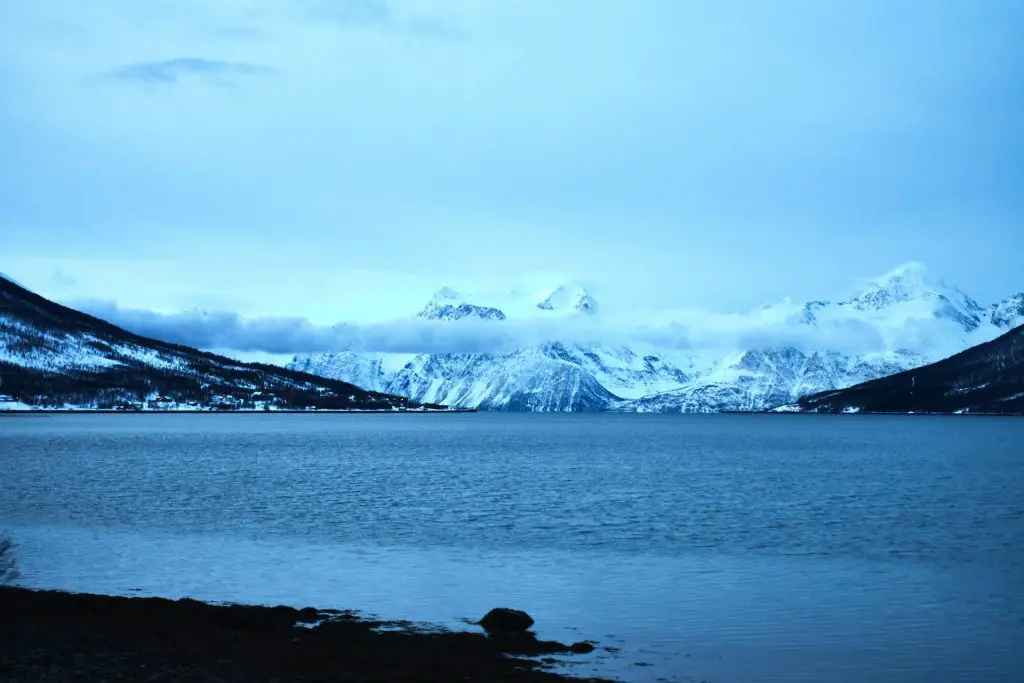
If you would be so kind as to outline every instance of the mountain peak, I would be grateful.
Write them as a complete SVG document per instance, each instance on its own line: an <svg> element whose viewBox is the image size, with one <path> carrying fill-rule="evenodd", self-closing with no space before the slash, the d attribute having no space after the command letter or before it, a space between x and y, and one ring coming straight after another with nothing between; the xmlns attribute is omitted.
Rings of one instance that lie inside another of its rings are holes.
<svg viewBox="0 0 1024 683"><path fill-rule="evenodd" d="M898 303L937 296L936 290L926 282L926 266L917 262L908 262L884 274L865 281L866 287L862 293L839 304L846 306L851 306L860 310L881 310Z"/></svg>
<svg viewBox="0 0 1024 683"><path fill-rule="evenodd" d="M868 280L869 286L868 292L882 290L890 292L896 301L914 299L929 288L927 277L927 268L919 262L908 262L897 267L884 274Z"/></svg>
<svg viewBox="0 0 1024 683"><path fill-rule="evenodd" d="M537 304L537 308L550 311L559 311L574 310L591 315L597 311L597 302L581 285L567 284L559 287L541 302Z"/></svg>
<svg viewBox="0 0 1024 683"><path fill-rule="evenodd" d="M485 320L506 320L506 315L501 309L490 306L469 303L476 297L458 292L450 287L446 286L435 292L426 305L416 316L422 319L442 321L448 322L468 318L477 318Z"/></svg>

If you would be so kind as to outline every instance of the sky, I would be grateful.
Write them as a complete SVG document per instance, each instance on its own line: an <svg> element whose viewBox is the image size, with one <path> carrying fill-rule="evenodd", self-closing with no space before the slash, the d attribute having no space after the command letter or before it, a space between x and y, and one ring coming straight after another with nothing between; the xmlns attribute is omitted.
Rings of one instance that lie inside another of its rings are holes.
<svg viewBox="0 0 1024 683"><path fill-rule="evenodd" d="M381 321L413 312L438 288L543 290L567 281L586 283L606 308L635 311L688 307L738 312L788 295L798 300L834 297L858 279L916 260L986 304L1024 288L1024 125L1023 2L993 0L790 0L768 1L606 0L38 0L0 3L0 270L52 299L176 315L196 308L226 316L291 318L322 325L345 321Z"/></svg>

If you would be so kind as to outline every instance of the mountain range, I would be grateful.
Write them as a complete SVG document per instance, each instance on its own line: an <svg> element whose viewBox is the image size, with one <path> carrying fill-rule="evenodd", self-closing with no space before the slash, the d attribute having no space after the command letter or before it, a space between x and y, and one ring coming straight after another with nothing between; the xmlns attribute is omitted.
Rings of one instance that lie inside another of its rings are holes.
<svg viewBox="0 0 1024 683"><path fill-rule="evenodd" d="M246 363L183 346L142 337L107 322L47 300L0 275L0 410L44 408L56 409L259 410L303 409L398 410L426 408L408 398L368 391L341 380L318 377L281 367Z"/></svg>
<svg viewBox="0 0 1024 683"><path fill-rule="evenodd" d="M468 320L510 326L524 322L561 323L544 329L587 329L586 342L581 335L527 341L513 348L489 353L372 354L356 350L296 355L288 365L290 369L349 382L374 391L400 395L418 401L489 410L557 411L681 412L757 411L793 403L806 395L835 390L920 367L996 337L1024 321L1024 292L985 306L949 283L930 280L923 266L912 262L864 283L855 295L835 301L776 302L742 314L698 317L662 312L647 326L652 334L634 341L620 339L594 340L595 332L613 327L600 325L605 312L599 302L583 287L566 284L534 300L520 296L491 300L445 288L433 295L415 317L455 325ZM728 334L707 333L705 328L728 329Z"/></svg>
<svg viewBox="0 0 1024 683"><path fill-rule="evenodd" d="M824 412L895 410L901 399L879 397L900 392L904 378L927 383L933 395L955 397L929 402L930 410L1005 411L1017 401L1019 341L1013 334L1024 322L1024 293L984 306L951 284L930 281L920 265L910 264L865 283L854 295L834 301L776 302L742 314L714 315L670 311L650 315L640 334L623 334L616 319L585 288L568 284L534 297L520 294L489 298L443 289L430 298L414 318L432 326L465 325L472 334L482 325L508 331L512 345L489 352L373 354L352 350L297 356L286 367L249 363L135 334L105 321L47 300L0 276L0 408L201 409L383 409L438 408L442 404L460 408L537 411L710 412L785 409Z"/></svg>

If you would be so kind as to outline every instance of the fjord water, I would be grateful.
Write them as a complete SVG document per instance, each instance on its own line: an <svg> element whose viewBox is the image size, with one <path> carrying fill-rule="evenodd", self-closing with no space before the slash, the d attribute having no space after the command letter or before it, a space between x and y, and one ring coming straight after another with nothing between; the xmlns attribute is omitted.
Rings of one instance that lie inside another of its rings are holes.
<svg viewBox="0 0 1024 683"><path fill-rule="evenodd" d="M628 680L789 681L1018 681L1024 679L1018 649L1024 641L1024 420L989 418L728 415L704 416L471 414L465 415L26 415L0 418L0 523L18 542L25 584L71 590L360 609L381 615L464 627L458 620L503 605L525 609L537 618L539 635L567 640L591 639L620 650L585 656L570 672L611 674Z"/></svg>

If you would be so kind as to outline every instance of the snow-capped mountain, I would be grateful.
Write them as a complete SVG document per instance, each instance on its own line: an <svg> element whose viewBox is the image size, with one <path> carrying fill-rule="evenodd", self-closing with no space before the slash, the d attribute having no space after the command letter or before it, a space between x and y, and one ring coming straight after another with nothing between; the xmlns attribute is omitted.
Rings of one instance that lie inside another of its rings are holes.
<svg viewBox="0 0 1024 683"><path fill-rule="evenodd" d="M930 281L922 265L910 263L862 284L855 294L835 301L775 302L743 315L711 316L684 324L665 314L655 332L677 325L697 341L666 342L667 334L629 341L556 338L530 342L506 353L434 354L379 356L352 351L296 356L289 367L428 402L496 410L606 410L636 412L708 412L763 409L792 402L808 394L842 388L930 363L991 339L1024 317L1024 295L1017 295L986 308L951 284ZM578 321L585 326L601 320L604 311L595 298L579 285L564 285L530 303L520 300L486 301L445 288L432 297L418 317L456 324L471 317L506 326L521 321ZM722 328L730 333L718 335L705 330Z"/></svg>
<svg viewBox="0 0 1024 683"><path fill-rule="evenodd" d="M334 409L403 409L417 406L406 398L367 391L344 381L329 379L279 367L239 362L222 356L139 336L102 320L49 301L0 276L0 409L56 408L65 409L117 409L208 410L327 408Z"/></svg>
<svg viewBox="0 0 1024 683"><path fill-rule="evenodd" d="M878 311L888 309L895 305L919 302L932 308L939 317L948 317L971 329L976 328L984 312L983 307L958 289L942 281L932 284L926 283L926 269L920 263L908 263L880 277L869 281L872 285L865 291L839 305L850 306L862 311Z"/></svg>
<svg viewBox="0 0 1024 683"><path fill-rule="evenodd" d="M650 393L675 387L689 378L687 371L658 355L640 353L633 348L554 341L528 344L505 353L443 353L412 355L392 354L377 356L348 351L295 356L288 368L348 381L366 388L443 404L494 410L557 411L606 410L624 397L637 398ZM566 285L532 303L518 296L505 297L502 305L513 311L517 320L562 321L575 317L589 320L597 312L597 302L583 287ZM470 318L501 324L510 318L502 308L473 302L473 295L463 295L446 288L434 294L417 318L455 324Z"/></svg>
<svg viewBox="0 0 1024 683"><path fill-rule="evenodd" d="M991 319L991 314L973 299L955 287L941 280L935 283L928 283L925 268L920 264L911 262L871 282L867 290L853 298L840 302L839 306L848 307L867 314L876 320L890 324L900 324L909 319L932 319L950 321L965 332L973 332Z"/></svg>

